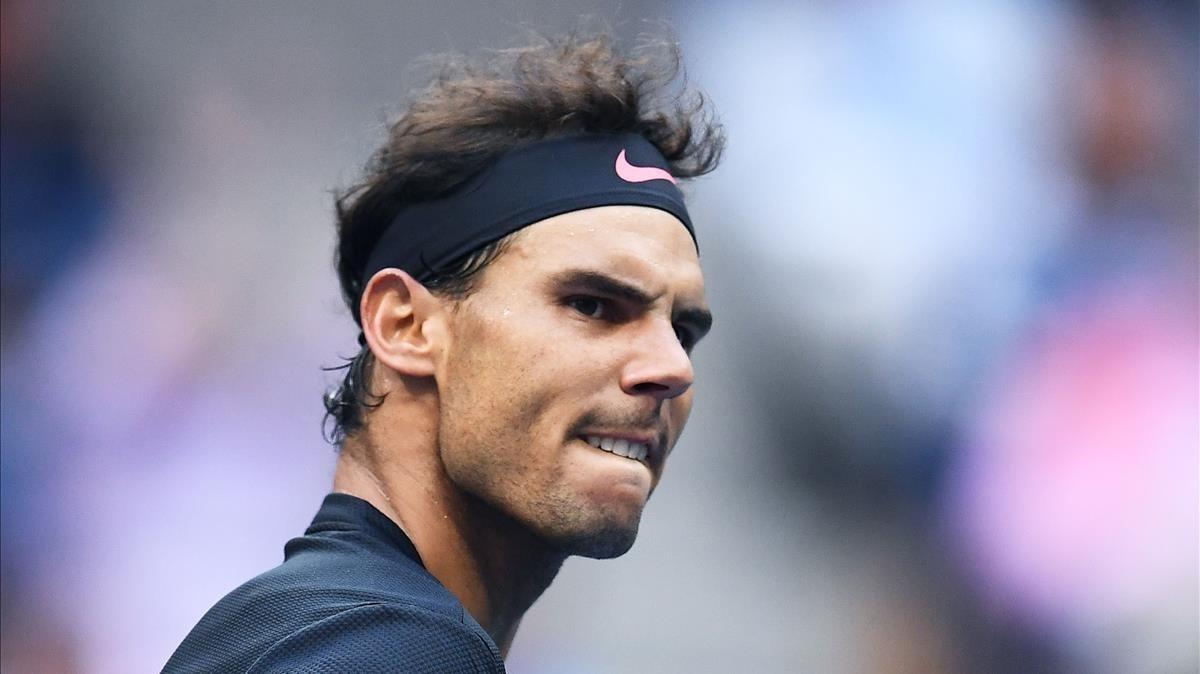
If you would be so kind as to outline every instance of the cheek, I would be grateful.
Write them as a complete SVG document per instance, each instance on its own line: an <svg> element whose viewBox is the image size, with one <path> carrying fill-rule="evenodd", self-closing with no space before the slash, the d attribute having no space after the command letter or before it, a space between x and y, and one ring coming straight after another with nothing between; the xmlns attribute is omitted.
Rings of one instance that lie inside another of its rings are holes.
<svg viewBox="0 0 1200 674"><path fill-rule="evenodd" d="M447 354L444 380L439 383L441 401L440 431L443 457L447 464L491 463L496 472L519 468L523 470L538 461L537 448L552 440L552 408L560 396L560 389L555 386L564 379L548 372L548 357L512 331L479 329L459 342L464 348L453 349Z"/></svg>
<svg viewBox="0 0 1200 674"><path fill-rule="evenodd" d="M505 461L509 452L522 451L526 467L555 460L570 429L587 412L611 394L618 381L618 363L622 350L617 346L579 333L579 326L551 312L514 305L510 314L480 312L460 316L454 325L454 338L445 354L441 392L444 451L468 450ZM689 393L671 402L672 432L679 431L691 405Z"/></svg>
<svg viewBox="0 0 1200 674"><path fill-rule="evenodd" d="M682 431L690 415L693 401L693 392L690 390L680 396L670 401L669 406L671 414L670 422L676 433L677 434Z"/></svg>
<svg viewBox="0 0 1200 674"><path fill-rule="evenodd" d="M455 380L442 394L438 435L438 449L446 475L461 489L495 505L511 504L515 492L522 491L522 485L536 463L536 453L530 451L530 427L539 414L538 403L505 390L497 381L483 376L468 375Z"/></svg>

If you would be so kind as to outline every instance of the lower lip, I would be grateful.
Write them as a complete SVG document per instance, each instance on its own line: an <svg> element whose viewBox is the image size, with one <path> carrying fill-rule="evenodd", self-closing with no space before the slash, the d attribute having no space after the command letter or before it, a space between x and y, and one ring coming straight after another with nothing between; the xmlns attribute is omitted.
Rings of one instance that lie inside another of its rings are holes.
<svg viewBox="0 0 1200 674"><path fill-rule="evenodd" d="M584 463L596 462L583 471L592 477L591 482L595 497L606 501L612 498L623 500L627 497L633 498L638 503L644 503L653 489L656 481L655 473L645 461L639 461L620 456L593 446L584 440L579 441L590 451L587 455L596 457L592 459L584 459ZM604 458L596 455L606 455L610 458Z"/></svg>

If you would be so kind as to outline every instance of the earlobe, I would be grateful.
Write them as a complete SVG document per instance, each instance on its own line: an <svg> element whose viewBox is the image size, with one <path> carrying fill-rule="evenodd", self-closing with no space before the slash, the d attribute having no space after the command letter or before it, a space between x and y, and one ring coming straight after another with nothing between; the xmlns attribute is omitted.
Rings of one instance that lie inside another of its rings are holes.
<svg viewBox="0 0 1200 674"><path fill-rule="evenodd" d="M436 370L437 335L442 334L431 325L442 319L441 303L419 282L402 270L389 268L376 272L364 289L360 305L363 331L366 341L376 360L402 375L417 377L432 377Z"/></svg>

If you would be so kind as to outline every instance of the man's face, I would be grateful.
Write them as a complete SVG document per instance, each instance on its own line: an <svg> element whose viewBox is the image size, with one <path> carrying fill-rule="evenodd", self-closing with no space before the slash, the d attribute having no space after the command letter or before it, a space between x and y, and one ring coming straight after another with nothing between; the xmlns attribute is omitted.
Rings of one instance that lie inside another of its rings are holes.
<svg viewBox="0 0 1200 674"><path fill-rule="evenodd" d="M450 313L449 343L443 352L438 377L440 400L439 448L449 477L463 490L503 512L564 553L603 558L623 554L633 543L644 504L660 479L668 453L678 439L691 408L693 375L689 349L707 330L709 321L697 252L689 234L677 219L661 210L636 206L606 206L568 213L530 225L484 272L474 292Z"/></svg>

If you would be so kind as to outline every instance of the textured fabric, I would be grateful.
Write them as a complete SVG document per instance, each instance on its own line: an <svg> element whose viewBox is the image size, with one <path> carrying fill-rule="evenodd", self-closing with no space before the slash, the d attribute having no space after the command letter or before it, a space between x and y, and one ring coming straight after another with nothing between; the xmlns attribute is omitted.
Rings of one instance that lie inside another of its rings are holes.
<svg viewBox="0 0 1200 674"><path fill-rule="evenodd" d="M653 144L639 134L592 133L535 142L517 148L501 156L492 165L441 198L405 204L376 244L364 269L363 286L382 268L399 267L422 282L454 261L531 224L559 214L605 205L636 205L660 209L675 216L696 241L693 227L682 194L668 171L668 163Z"/></svg>
<svg viewBox="0 0 1200 674"><path fill-rule="evenodd" d="M360 673L409 672L505 672L502 660L493 641L449 591L424 569L416 550L400 528L367 502L345 494L329 494L304 536L287 542L284 563L237 588L217 603L190 633L164 668L164 672L243 672L259 674L282 672L353 672Z"/></svg>

